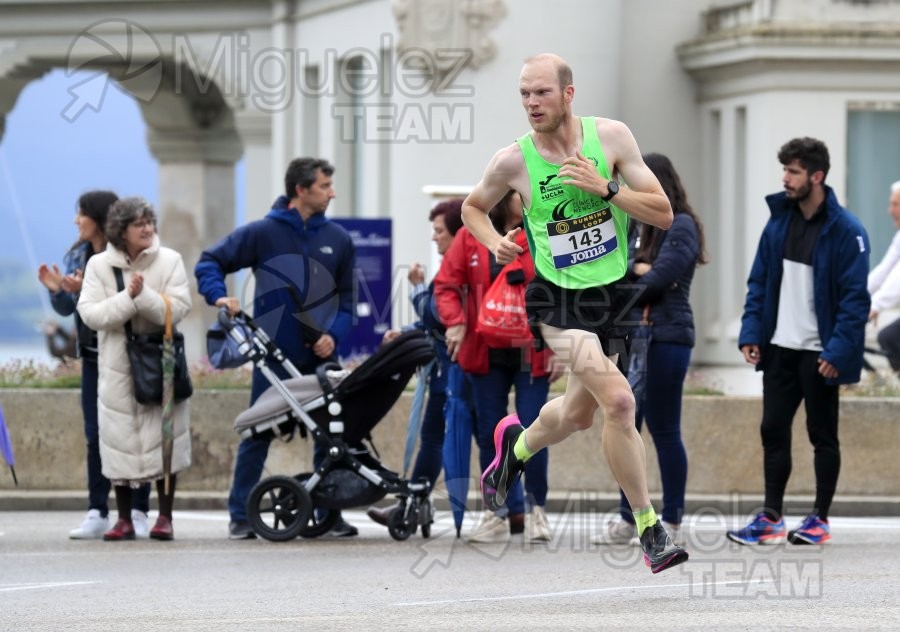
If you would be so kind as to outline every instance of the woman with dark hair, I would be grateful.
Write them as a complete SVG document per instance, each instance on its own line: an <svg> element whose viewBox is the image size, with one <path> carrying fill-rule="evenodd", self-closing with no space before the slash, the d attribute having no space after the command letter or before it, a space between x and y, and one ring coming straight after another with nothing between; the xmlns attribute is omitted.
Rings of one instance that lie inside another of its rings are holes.
<svg viewBox="0 0 900 632"><path fill-rule="evenodd" d="M83 274L89 258L106 249L105 226L109 208L118 198L111 191L93 190L79 196L74 222L78 228L78 238L64 257L65 274L55 265L40 264L38 271L39 281L48 289L52 306L57 313L63 316L74 315L76 328L76 352L82 363L81 401L87 450L88 511L80 526L70 531L69 537L73 539L99 539L108 528L108 499L111 487L109 480L102 475L99 444L97 401L98 368L97 361L97 333L84 324L75 308L81 291ZM132 519L139 537L147 537L149 529L147 515L149 507L149 486L144 486L136 496Z"/></svg>
<svg viewBox="0 0 900 632"><path fill-rule="evenodd" d="M643 156L644 161L658 179L670 201L674 214L673 224L667 232L647 224L640 225L629 259L629 281L639 287L639 296L628 320L634 322L649 321L651 334L646 360L644 397L636 402L636 422L639 432L645 419L657 452L663 491L662 522L677 546L684 543L684 536L680 529L683 514L687 473L687 458L681 435L681 418L683 386L695 340L693 317L689 299L691 284L696 266L707 262L702 225L690 204L680 178L669 158L661 154L651 153ZM620 516L609 521L594 539L594 543L627 543L637 535L629 503L622 493L620 504Z"/></svg>
<svg viewBox="0 0 900 632"><path fill-rule="evenodd" d="M141 198L127 198L115 202L109 212L105 229L109 242L106 250L89 260L77 309L85 323L99 331L99 436L103 473L114 484L118 518L116 524L102 535L104 540L133 540L135 536L131 510L132 490L156 480L160 515L148 536L158 540L173 540L172 515L177 473L190 466L191 454L187 401L176 401L173 406L172 422L174 438L168 491L163 484L162 433L162 404L139 404L135 398L130 362L126 347L125 325L130 322L134 334L159 332L165 326L167 301L170 306L172 322L177 323L187 315L191 306L191 293L181 255L173 250L160 246L156 231L156 216L150 204Z"/></svg>
<svg viewBox="0 0 900 632"><path fill-rule="evenodd" d="M479 460L483 472L495 458L494 429L498 422L508 415L509 394L515 388L515 413L524 427L530 426L547 400L550 382L554 379L549 350L537 351L526 340L523 347L491 347L475 327L484 296L496 278L505 272L492 253L464 227L459 233L447 254L435 281L435 294L438 311L447 329L448 346L471 383L476 415L476 438L479 449ZM467 538L471 542L507 542L511 534L524 532L530 542L543 542L552 539L544 509L548 491L548 451L540 450L525 466L524 495L519 481L510 490L504 508L495 513L485 508L478 523ZM499 233L505 234L523 224L522 200L517 192L510 190L490 212L490 218ZM524 231L519 231L516 243L524 250L518 255L522 268L522 282L526 284L534 277L534 265Z"/></svg>

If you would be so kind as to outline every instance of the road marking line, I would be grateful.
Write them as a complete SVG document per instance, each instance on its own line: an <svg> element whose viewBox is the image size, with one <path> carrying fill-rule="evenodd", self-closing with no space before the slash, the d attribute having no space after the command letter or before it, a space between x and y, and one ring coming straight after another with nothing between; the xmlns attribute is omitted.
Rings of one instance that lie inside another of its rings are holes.
<svg viewBox="0 0 900 632"><path fill-rule="evenodd" d="M102 583L98 581L82 581L78 582L51 582L30 584L6 585L0 585L0 592L10 592L28 590L74 586L88 585Z"/></svg>
<svg viewBox="0 0 900 632"><path fill-rule="evenodd" d="M524 594L504 596L464 598L440 600L411 602L396 602L390 605L403 607L414 606L421 606L471 602L491 602L562 597L596 594L607 592L650 589L692 587L693 586L703 587L751 584L775 583L770 579L756 579L748 581L730 581L698 584L692 582L686 583L657 585L649 584L634 586L622 586L557 592Z"/></svg>

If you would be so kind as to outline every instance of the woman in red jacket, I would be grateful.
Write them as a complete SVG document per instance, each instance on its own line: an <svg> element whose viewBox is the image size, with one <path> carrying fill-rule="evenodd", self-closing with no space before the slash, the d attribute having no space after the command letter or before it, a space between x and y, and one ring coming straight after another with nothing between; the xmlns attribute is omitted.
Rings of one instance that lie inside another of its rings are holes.
<svg viewBox="0 0 900 632"><path fill-rule="evenodd" d="M521 423L527 428L536 418L547 397L549 385L548 351L535 352L532 343L522 347L493 348L474 328L483 297L504 267L496 263L494 255L463 227L444 258L435 282L436 304L441 320L447 328L447 340L452 360L457 360L471 382L476 412L476 432L482 472L495 457L493 431L498 421L507 415L509 392L515 387L515 407ZM526 537L533 541L550 541L549 526L543 509L547 495L548 453L544 449L528 461L525 473L525 489L530 510L525 519ZM521 519L525 506L521 484L517 482L510 491L506 506L510 519L508 527L504 516L486 511L468 539L475 542L506 541ZM517 193L512 191L489 213L497 229L502 235L522 224L522 203ZM534 276L534 266L524 231L520 231L517 242L524 250L519 256L527 285Z"/></svg>

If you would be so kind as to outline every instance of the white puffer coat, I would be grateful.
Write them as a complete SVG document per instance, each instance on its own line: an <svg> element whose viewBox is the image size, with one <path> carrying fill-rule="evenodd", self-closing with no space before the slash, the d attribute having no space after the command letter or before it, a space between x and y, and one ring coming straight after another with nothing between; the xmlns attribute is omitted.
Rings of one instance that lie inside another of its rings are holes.
<svg viewBox="0 0 900 632"><path fill-rule="evenodd" d="M84 273L83 284L77 308L82 320L91 328L98 331L99 353L99 437L103 475L112 480L154 480L162 478L162 406L147 406L138 404L134 397L129 358L126 351L124 324L131 319L134 333L158 332L164 327L165 307L161 294L170 298L173 322L179 323L191 309L191 294L181 255L174 250L160 246L158 237L154 237L153 245L138 255L135 261L128 263L126 254L109 244L106 251L91 258ZM188 468L191 461L188 401L175 404L173 421L174 437L172 473ZM135 271L144 276L143 290L133 300L126 290ZM125 289L118 292L113 266L122 268Z"/></svg>

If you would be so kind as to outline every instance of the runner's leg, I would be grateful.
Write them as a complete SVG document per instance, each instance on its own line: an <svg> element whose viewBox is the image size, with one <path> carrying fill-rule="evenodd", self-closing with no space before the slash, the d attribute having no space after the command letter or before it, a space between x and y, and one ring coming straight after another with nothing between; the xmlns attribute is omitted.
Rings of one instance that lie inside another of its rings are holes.
<svg viewBox="0 0 900 632"><path fill-rule="evenodd" d="M543 407L538 418L526 432L526 442L530 451L535 452L542 448L559 442L575 432L591 427L598 406L603 412L603 452L609 466L633 508L644 508L650 505L646 479L646 457L643 443L634 423L635 403L627 380L604 353L598 336L590 332L574 329L563 330L546 325L541 325L542 336L559 360L569 367L570 371L566 393L563 397L554 399Z"/></svg>

